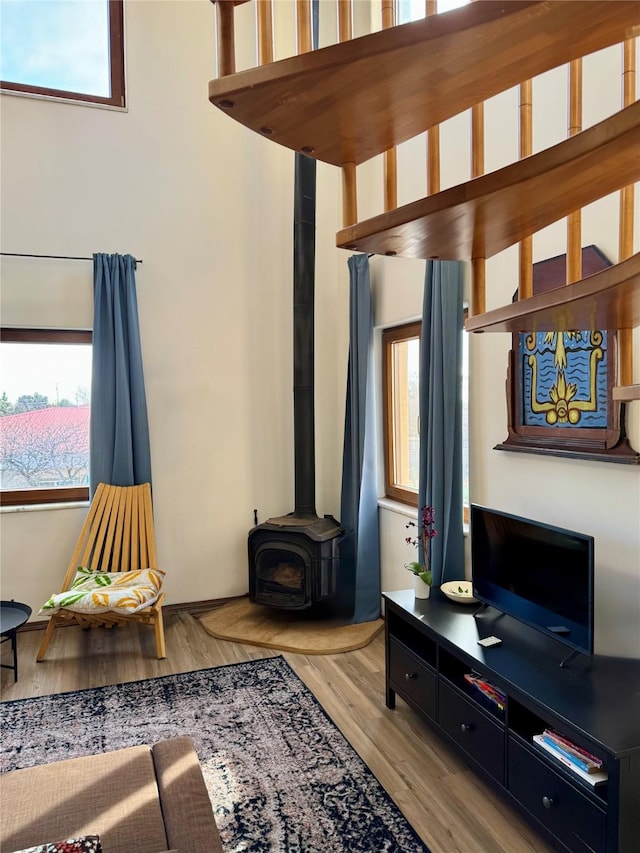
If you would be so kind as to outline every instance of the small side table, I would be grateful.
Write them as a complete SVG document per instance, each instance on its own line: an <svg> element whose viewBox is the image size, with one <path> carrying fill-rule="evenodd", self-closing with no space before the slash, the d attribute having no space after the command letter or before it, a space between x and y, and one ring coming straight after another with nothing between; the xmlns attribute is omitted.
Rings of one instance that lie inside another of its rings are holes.
<svg viewBox="0 0 640 853"><path fill-rule="evenodd" d="M14 670L14 683L18 678L17 651L16 639L17 629L27 621L32 612L32 608L23 603L17 602L13 600L9 601L3 600L0 603L0 644L10 639L13 653L13 665L4 664L0 664L1 667Z"/></svg>

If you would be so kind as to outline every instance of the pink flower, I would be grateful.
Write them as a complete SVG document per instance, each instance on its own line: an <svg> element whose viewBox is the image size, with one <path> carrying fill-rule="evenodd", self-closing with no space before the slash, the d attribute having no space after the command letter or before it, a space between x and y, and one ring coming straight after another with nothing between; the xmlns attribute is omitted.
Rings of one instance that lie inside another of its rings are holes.
<svg viewBox="0 0 640 853"><path fill-rule="evenodd" d="M430 564L429 553L430 540L438 534L433 526L435 519L435 512L433 506L424 506L420 509L419 516L419 523L413 522L407 523L406 527L409 528L413 527L417 529L416 539L409 536L405 539L406 543L414 545L416 547L422 546L423 554L422 561L427 570Z"/></svg>

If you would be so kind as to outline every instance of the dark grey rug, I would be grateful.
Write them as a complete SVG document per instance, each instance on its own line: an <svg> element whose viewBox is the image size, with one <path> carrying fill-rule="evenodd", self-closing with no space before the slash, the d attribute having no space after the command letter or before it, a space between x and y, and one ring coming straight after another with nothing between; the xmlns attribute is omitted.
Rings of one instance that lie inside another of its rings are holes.
<svg viewBox="0 0 640 853"><path fill-rule="evenodd" d="M299 853L429 853L375 777L338 730L311 693L281 656L165 677L0 704L2 742L0 767L3 771L139 744L150 744L173 735L189 735L195 743L226 851L259 851Z"/></svg>

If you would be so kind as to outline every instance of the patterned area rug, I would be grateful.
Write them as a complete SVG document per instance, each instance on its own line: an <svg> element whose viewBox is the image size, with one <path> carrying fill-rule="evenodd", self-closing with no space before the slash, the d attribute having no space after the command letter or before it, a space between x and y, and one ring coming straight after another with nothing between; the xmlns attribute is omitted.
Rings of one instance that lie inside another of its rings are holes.
<svg viewBox="0 0 640 853"><path fill-rule="evenodd" d="M324 712L319 703L281 656L182 674L1 704L2 743L0 768L4 771L139 744L150 744L173 735L190 735L195 743L226 851L255 851L291 853L429 853L369 769Z"/></svg>

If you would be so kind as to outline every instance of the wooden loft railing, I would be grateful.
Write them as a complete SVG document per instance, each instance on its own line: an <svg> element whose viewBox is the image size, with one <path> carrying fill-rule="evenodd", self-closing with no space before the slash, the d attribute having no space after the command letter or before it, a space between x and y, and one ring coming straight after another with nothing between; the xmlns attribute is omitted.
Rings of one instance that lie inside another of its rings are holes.
<svg viewBox="0 0 640 853"><path fill-rule="evenodd" d="M475 257L489 258L579 208L640 179L640 101L574 137L504 168L342 229L337 235L337 245L341 248L394 256L470 260Z"/></svg>
<svg viewBox="0 0 640 853"><path fill-rule="evenodd" d="M473 314L466 324L470 331L506 331L596 327L622 330L619 399L638 399L631 372L631 328L640 325L640 255L633 253L634 182L640 179L640 104L635 102L634 38L640 31L640 3L629 0L572 0L501 2L486 0L437 16L434 0L425 0L426 19L393 27L393 0L382 0L382 31L352 39L352 0L337 0L339 43L311 52L310 0L295 0L298 55L272 62L272 0L256 0L258 67L236 73L233 53L234 7L248 0L212 0L217 9L219 78L209 83L210 102L249 128L285 146L343 169L343 228L337 235L337 246L388 255L473 261ZM581 113L581 57L616 43L623 43L623 110L583 132ZM617 190L621 190L620 264L581 282L580 208ZM532 77L569 62L571 71L570 117L567 140L532 156ZM498 171L484 175L484 100L516 85L520 86L520 160ZM540 296L531 296L532 233L567 215L568 287ZM472 181L440 192L438 124L470 108L472 112ZM395 146L425 131L428 139L427 198L397 207ZM486 258L515 243L520 245L519 302L486 313L484 265ZM357 215L356 166L384 153L384 213L359 223Z"/></svg>
<svg viewBox="0 0 640 853"><path fill-rule="evenodd" d="M578 329L631 329L640 325L640 302L637 298L637 285L640 280L640 252L632 257L591 276L549 291L523 299L500 308L469 318L466 324L467 331L497 331L501 332L556 331Z"/></svg>
<svg viewBox="0 0 640 853"><path fill-rule="evenodd" d="M229 54L233 39L233 7L248 0L212 0L220 13L224 10L225 26L218 25L219 78L209 82L209 101L240 123L278 143L335 166L358 165L489 98L547 70L631 37L640 25L638 4L629 0L556 0L552 2L488 0L420 20L236 73L223 70L236 67ZM271 5L269 0L257 0L258 6ZM307 4L297 0L297 9Z"/></svg>

